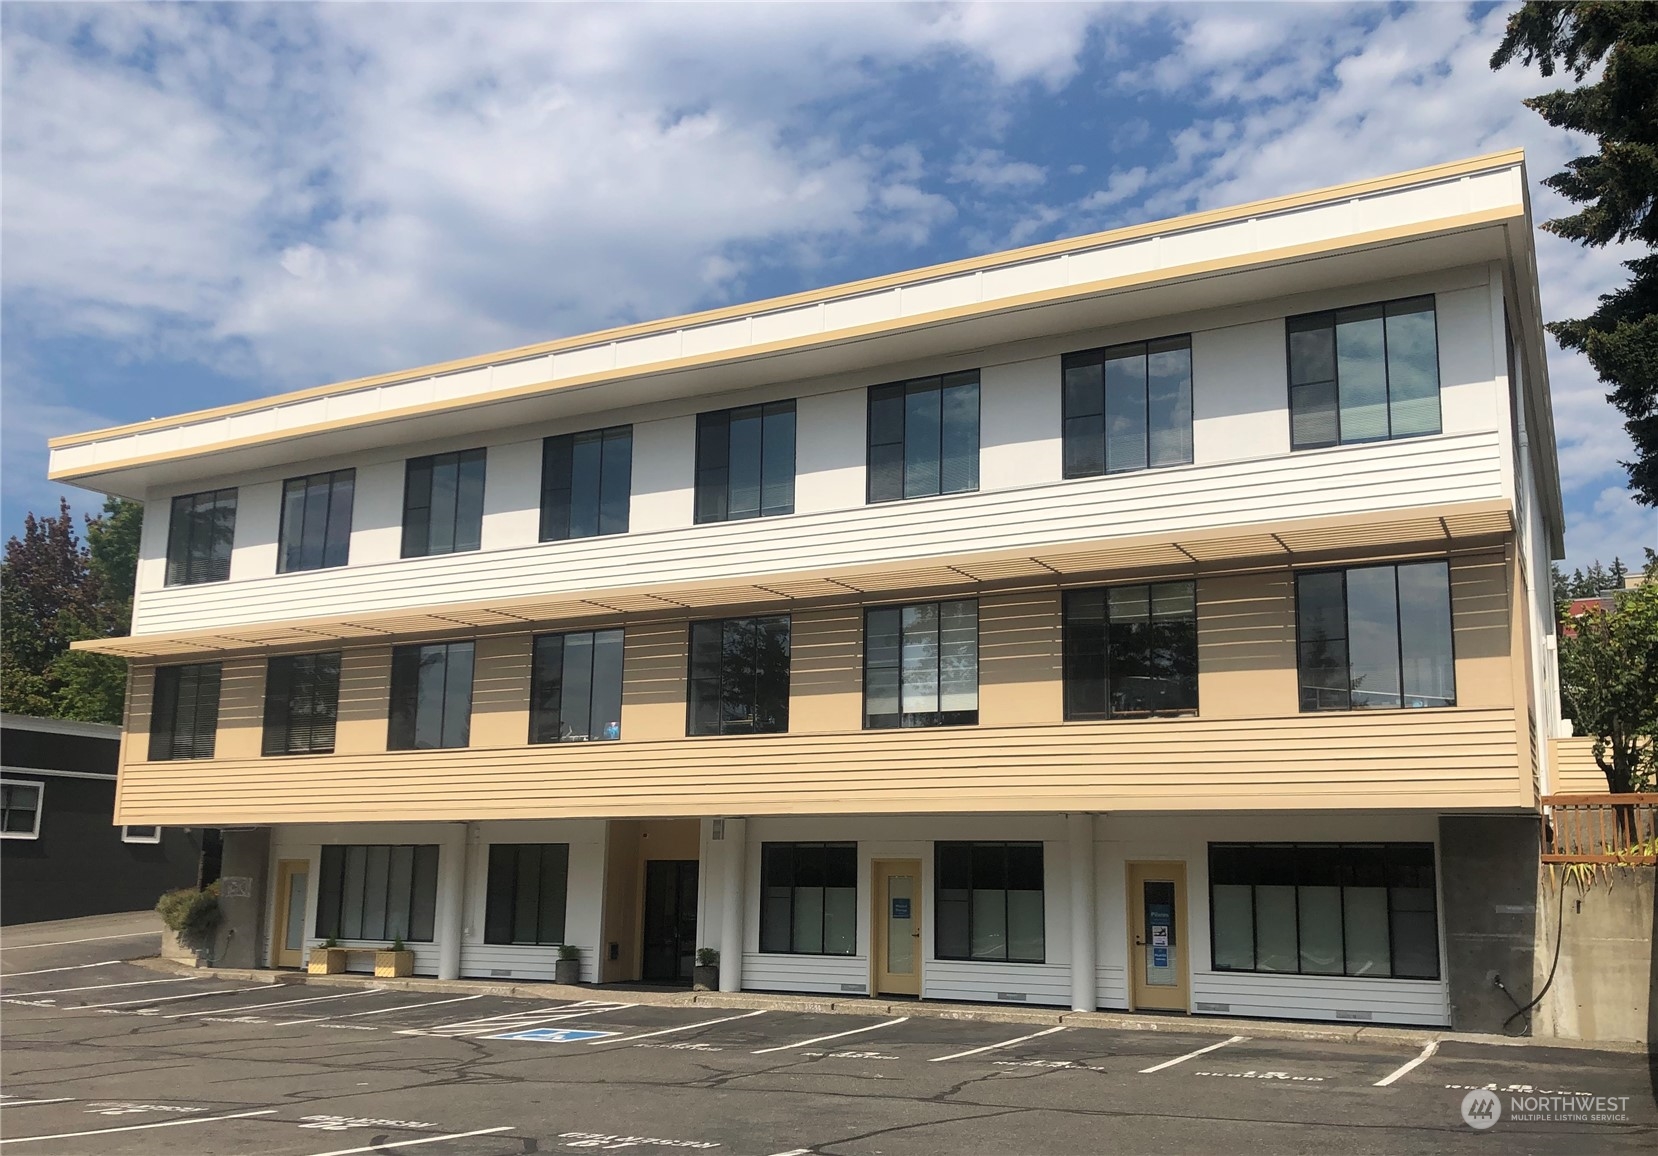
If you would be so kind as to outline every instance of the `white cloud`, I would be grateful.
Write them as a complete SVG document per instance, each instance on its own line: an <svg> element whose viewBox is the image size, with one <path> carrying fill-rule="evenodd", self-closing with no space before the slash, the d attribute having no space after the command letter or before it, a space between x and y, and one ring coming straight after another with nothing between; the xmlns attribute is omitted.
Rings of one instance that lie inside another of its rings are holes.
<svg viewBox="0 0 1658 1156"><path fill-rule="evenodd" d="M969 183L993 192L1020 191L1030 190L1043 184L1047 178L1044 168L1029 162L1010 160L998 149L979 149L957 161L951 167L948 180L958 183Z"/></svg>

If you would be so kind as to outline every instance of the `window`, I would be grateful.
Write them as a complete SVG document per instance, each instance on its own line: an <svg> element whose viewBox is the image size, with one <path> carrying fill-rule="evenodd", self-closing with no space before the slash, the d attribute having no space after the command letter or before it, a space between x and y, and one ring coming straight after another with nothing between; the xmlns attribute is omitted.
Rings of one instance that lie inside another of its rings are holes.
<svg viewBox="0 0 1658 1156"><path fill-rule="evenodd" d="M1190 335L1067 354L1063 359L1064 477L1076 478L1192 462L1192 363Z"/></svg>
<svg viewBox="0 0 1658 1156"><path fill-rule="evenodd" d="M567 896L569 848L567 844L491 844L489 848L484 942L492 944L557 945L564 944Z"/></svg>
<svg viewBox="0 0 1658 1156"><path fill-rule="evenodd" d="M700 621L691 624L688 711L688 735L782 733L788 730L790 675L790 617L785 616Z"/></svg>
<svg viewBox="0 0 1658 1156"><path fill-rule="evenodd" d="M123 825L121 838L123 842L137 844L159 844L161 840L160 828L156 826L141 826Z"/></svg>
<svg viewBox="0 0 1658 1156"><path fill-rule="evenodd" d="M626 533L628 529L631 491L632 427L627 425L545 438L543 444L541 516L540 540L547 541Z"/></svg>
<svg viewBox="0 0 1658 1156"><path fill-rule="evenodd" d="M277 572L285 573L343 566L348 562L353 510L355 470L345 469L286 480L284 484Z"/></svg>
<svg viewBox="0 0 1658 1156"><path fill-rule="evenodd" d="M974 370L871 387L868 394L868 445L867 496L869 503L979 490L980 413L979 372Z"/></svg>
<svg viewBox="0 0 1658 1156"><path fill-rule="evenodd" d="M623 630L612 630L545 635L535 638L532 661L530 743L545 743L619 739L622 689Z"/></svg>
<svg viewBox="0 0 1658 1156"><path fill-rule="evenodd" d="M1448 563L1440 561L1299 573L1296 578L1300 701L1301 711L1437 707L1456 705Z"/></svg>
<svg viewBox="0 0 1658 1156"><path fill-rule="evenodd" d="M1290 395L1292 447L1302 449L1438 433L1441 428L1435 302L1432 295L1288 318L1286 325Z"/></svg>
<svg viewBox="0 0 1658 1156"><path fill-rule="evenodd" d="M760 950L764 952L825 955L854 955L856 948L857 901L857 843L767 843L762 844Z"/></svg>
<svg viewBox="0 0 1658 1156"><path fill-rule="evenodd" d="M1189 714L1197 711L1197 638L1194 583L1189 581L1067 591L1064 607L1065 717L1074 720Z"/></svg>
<svg viewBox="0 0 1658 1156"><path fill-rule="evenodd" d="M43 783L19 780L0 780L0 838L17 839L39 839L43 796Z"/></svg>
<svg viewBox="0 0 1658 1156"><path fill-rule="evenodd" d="M475 646L471 641L398 647L393 650L391 680L388 748L395 750L449 748L463 748L468 746Z"/></svg>
<svg viewBox="0 0 1658 1156"><path fill-rule="evenodd" d="M229 579L236 517L237 489L229 488L220 490L174 497L171 508L165 584L170 586L224 581Z"/></svg>
<svg viewBox="0 0 1658 1156"><path fill-rule="evenodd" d="M330 845L322 847L315 935L345 940L368 940L386 943L398 938L411 942L431 942L434 934L439 850L438 845Z"/></svg>
<svg viewBox="0 0 1658 1156"><path fill-rule="evenodd" d="M341 653L337 651L317 654L274 656L268 660L265 700L262 754L267 756L308 753L330 753L334 750L340 685Z"/></svg>
<svg viewBox="0 0 1658 1156"><path fill-rule="evenodd" d="M1434 846L1429 843L1369 844L1209 844L1212 958L1215 970L1366 977L1439 979Z"/></svg>
<svg viewBox="0 0 1658 1156"><path fill-rule="evenodd" d="M941 842L936 844L935 897L935 957L939 959L978 960L1042 963L1045 957L1043 844L1039 843L985 842Z"/></svg>
<svg viewBox="0 0 1658 1156"><path fill-rule="evenodd" d="M480 549L486 457L484 448L411 459L407 462L403 525L402 557L409 558Z"/></svg>
<svg viewBox="0 0 1658 1156"><path fill-rule="evenodd" d="M155 672L150 729L149 756L150 761L212 758L214 754L220 694L221 663L159 667Z"/></svg>
<svg viewBox="0 0 1658 1156"><path fill-rule="evenodd" d="M865 729L935 726L970 725L978 723L978 640L976 599L871 608L865 612Z"/></svg>
<svg viewBox="0 0 1658 1156"><path fill-rule="evenodd" d="M793 513L794 505L796 429L795 402L790 400L699 414L697 430L695 498L695 520L698 524Z"/></svg>

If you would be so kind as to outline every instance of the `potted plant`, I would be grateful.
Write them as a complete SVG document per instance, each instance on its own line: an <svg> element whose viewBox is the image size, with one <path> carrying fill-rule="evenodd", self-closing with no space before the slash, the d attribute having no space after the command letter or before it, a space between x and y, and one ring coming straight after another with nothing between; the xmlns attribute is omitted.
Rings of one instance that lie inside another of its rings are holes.
<svg viewBox="0 0 1658 1156"><path fill-rule="evenodd" d="M414 963L414 953L407 949L400 935L394 938L389 947L377 950L375 954L374 975L378 978L391 978L411 976Z"/></svg>
<svg viewBox="0 0 1658 1156"><path fill-rule="evenodd" d="M562 984L578 984L580 980L580 949L574 945L564 944L559 947L555 964L555 982Z"/></svg>
<svg viewBox="0 0 1658 1156"><path fill-rule="evenodd" d="M218 884L214 883L203 889L183 888L165 892L157 902L156 909L166 928L162 953L165 957L194 963L198 966L211 963L211 950L221 919L218 897Z"/></svg>
<svg viewBox="0 0 1658 1156"><path fill-rule="evenodd" d="M341 974L345 972L347 963L347 953L338 943L336 937L330 936L320 945L312 948L306 969L309 974Z"/></svg>
<svg viewBox="0 0 1658 1156"><path fill-rule="evenodd" d="M697 991L717 991L719 987L719 962L720 954L717 949L703 947L696 950L695 965L693 972L693 989Z"/></svg>

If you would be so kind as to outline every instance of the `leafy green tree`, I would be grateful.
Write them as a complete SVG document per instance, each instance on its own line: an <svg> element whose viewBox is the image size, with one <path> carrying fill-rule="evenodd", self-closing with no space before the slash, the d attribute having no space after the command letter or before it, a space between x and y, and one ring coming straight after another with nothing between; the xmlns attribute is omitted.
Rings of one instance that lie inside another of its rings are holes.
<svg viewBox="0 0 1658 1156"><path fill-rule="evenodd" d="M1548 328L1563 347L1584 353L1609 392L1608 398L1624 415L1637 457L1625 464L1637 501L1658 506L1658 2L1605 2L1541 2L1530 0L1510 16L1503 39L1490 61L1494 70L1518 58L1525 67L1535 63L1546 78L1558 67L1572 75L1577 87L1542 94L1524 102L1551 125L1593 138L1597 151L1577 158L1543 183L1584 209L1543 224L1545 230L1592 247L1631 241L1645 244L1649 253L1624 263L1632 278L1627 285L1601 297L1599 307L1586 318L1550 322ZM1584 79L1598 68L1597 80L1584 85Z"/></svg>
<svg viewBox="0 0 1658 1156"><path fill-rule="evenodd" d="M1618 595L1611 611L1597 606L1573 620L1574 631L1559 638L1559 665L1563 699L1579 731L1594 738L1593 754L1614 794L1655 789L1658 781L1658 563L1649 563L1644 584Z"/></svg>

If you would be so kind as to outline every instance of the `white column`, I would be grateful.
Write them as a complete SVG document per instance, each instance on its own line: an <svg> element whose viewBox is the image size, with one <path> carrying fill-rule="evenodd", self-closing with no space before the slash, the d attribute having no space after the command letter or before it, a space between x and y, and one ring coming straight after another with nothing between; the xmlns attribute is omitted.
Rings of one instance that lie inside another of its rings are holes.
<svg viewBox="0 0 1658 1156"><path fill-rule="evenodd" d="M742 967L745 906L744 889L746 853L746 818L725 818L722 845L722 884L719 984L721 992L736 992L742 990Z"/></svg>
<svg viewBox="0 0 1658 1156"><path fill-rule="evenodd" d="M464 924L464 907L466 860L469 848L468 825L461 823L447 831L440 845L438 887L436 905L436 936L439 954L438 978L444 980L460 979L461 953Z"/></svg>
<svg viewBox="0 0 1658 1156"><path fill-rule="evenodd" d="M1097 1009L1096 956L1097 952L1096 903L1095 820L1092 814L1070 814L1066 816L1068 841L1071 915L1071 965L1072 1009L1078 1011L1093 1011Z"/></svg>

